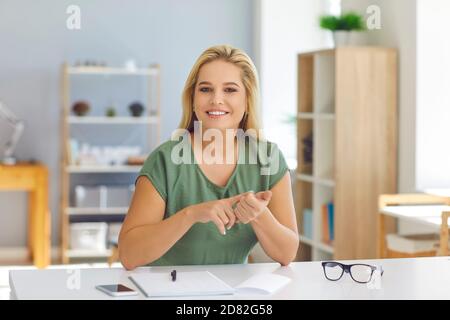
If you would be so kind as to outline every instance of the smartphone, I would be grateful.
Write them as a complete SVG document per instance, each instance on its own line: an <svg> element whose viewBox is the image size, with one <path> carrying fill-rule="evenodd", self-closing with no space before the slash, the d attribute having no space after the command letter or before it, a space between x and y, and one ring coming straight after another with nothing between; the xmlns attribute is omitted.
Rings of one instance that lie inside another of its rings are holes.
<svg viewBox="0 0 450 320"><path fill-rule="evenodd" d="M138 294L138 292L124 285L120 284L113 284L109 285L99 285L95 288L111 296L116 297L129 296L133 296Z"/></svg>

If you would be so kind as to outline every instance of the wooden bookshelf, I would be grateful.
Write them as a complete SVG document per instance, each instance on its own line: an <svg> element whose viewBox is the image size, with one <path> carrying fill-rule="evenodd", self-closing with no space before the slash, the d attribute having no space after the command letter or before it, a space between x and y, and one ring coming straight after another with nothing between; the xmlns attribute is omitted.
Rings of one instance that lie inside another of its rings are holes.
<svg viewBox="0 0 450 320"><path fill-rule="evenodd" d="M302 53L298 55L298 112L297 116L298 158L296 189L296 205L300 236L299 260L353 259L376 258L377 201L380 194L396 192L397 134L397 87L397 54L394 49L377 47L341 47L341 48ZM332 243L323 243L322 238L322 205L330 202L334 203L334 230L335 238ZM304 237L303 215L304 209L313 209L312 238ZM312 161L307 161L304 150L305 146L303 140L312 133Z"/></svg>

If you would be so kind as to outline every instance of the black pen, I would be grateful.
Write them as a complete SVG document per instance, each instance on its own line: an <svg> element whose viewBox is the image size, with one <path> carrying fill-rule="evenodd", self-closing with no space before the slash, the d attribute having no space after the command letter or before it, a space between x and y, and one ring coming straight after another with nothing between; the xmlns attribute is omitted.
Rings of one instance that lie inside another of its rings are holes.
<svg viewBox="0 0 450 320"><path fill-rule="evenodd" d="M176 281L176 270L174 270L171 272L172 280L172 281Z"/></svg>

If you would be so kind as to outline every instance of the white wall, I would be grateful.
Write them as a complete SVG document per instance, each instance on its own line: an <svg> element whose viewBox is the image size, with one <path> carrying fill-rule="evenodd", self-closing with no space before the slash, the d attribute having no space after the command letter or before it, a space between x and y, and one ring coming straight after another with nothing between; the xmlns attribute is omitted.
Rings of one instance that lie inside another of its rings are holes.
<svg viewBox="0 0 450 320"><path fill-rule="evenodd" d="M428 188L450 188L450 59L450 27L448 23L448 17L450 13L450 0L417 0L417 119L417 132L416 169L417 189L422 190Z"/></svg>
<svg viewBox="0 0 450 320"><path fill-rule="evenodd" d="M296 159L296 136L295 125L288 125L283 121L290 115L295 115L297 111L297 56L299 52L319 49L331 46L331 35L320 29L318 19L319 15L327 12L329 0L262 0L256 2L258 6L256 11L259 15L254 20L259 22L256 30L258 34L257 48L255 52L258 57L261 87L264 132L268 139L277 143L286 157L292 159Z"/></svg>

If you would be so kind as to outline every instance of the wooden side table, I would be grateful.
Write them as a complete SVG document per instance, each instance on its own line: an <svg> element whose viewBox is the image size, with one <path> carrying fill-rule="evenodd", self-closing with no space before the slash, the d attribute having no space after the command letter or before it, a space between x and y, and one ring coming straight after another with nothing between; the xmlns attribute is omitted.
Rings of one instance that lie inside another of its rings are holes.
<svg viewBox="0 0 450 320"><path fill-rule="evenodd" d="M447 256L449 252L448 247L449 232L448 219L450 216L450 197L440 195L422 194L386 194L379 197L377 236L378 248L377 258L396 258L407 257L430 256L438 255ZM394 218L407 220L416 223L425 225L436 229L436 233L440 233L440 246L438 251L427 251L417 254L409 254L398 252L391 250L387 247L386 234L394 232L396 228Z"/></svg>
<svg viewBox="0 0 450 320"><path fill-rule="evenodd" d="M0 191L28 191L28 223L28 243L29 255L36 267L43 268L50 264L51 230L51 217L48 202L48 171L46 166L38 164L19 164L15 165L0 165Z"/></svg>

